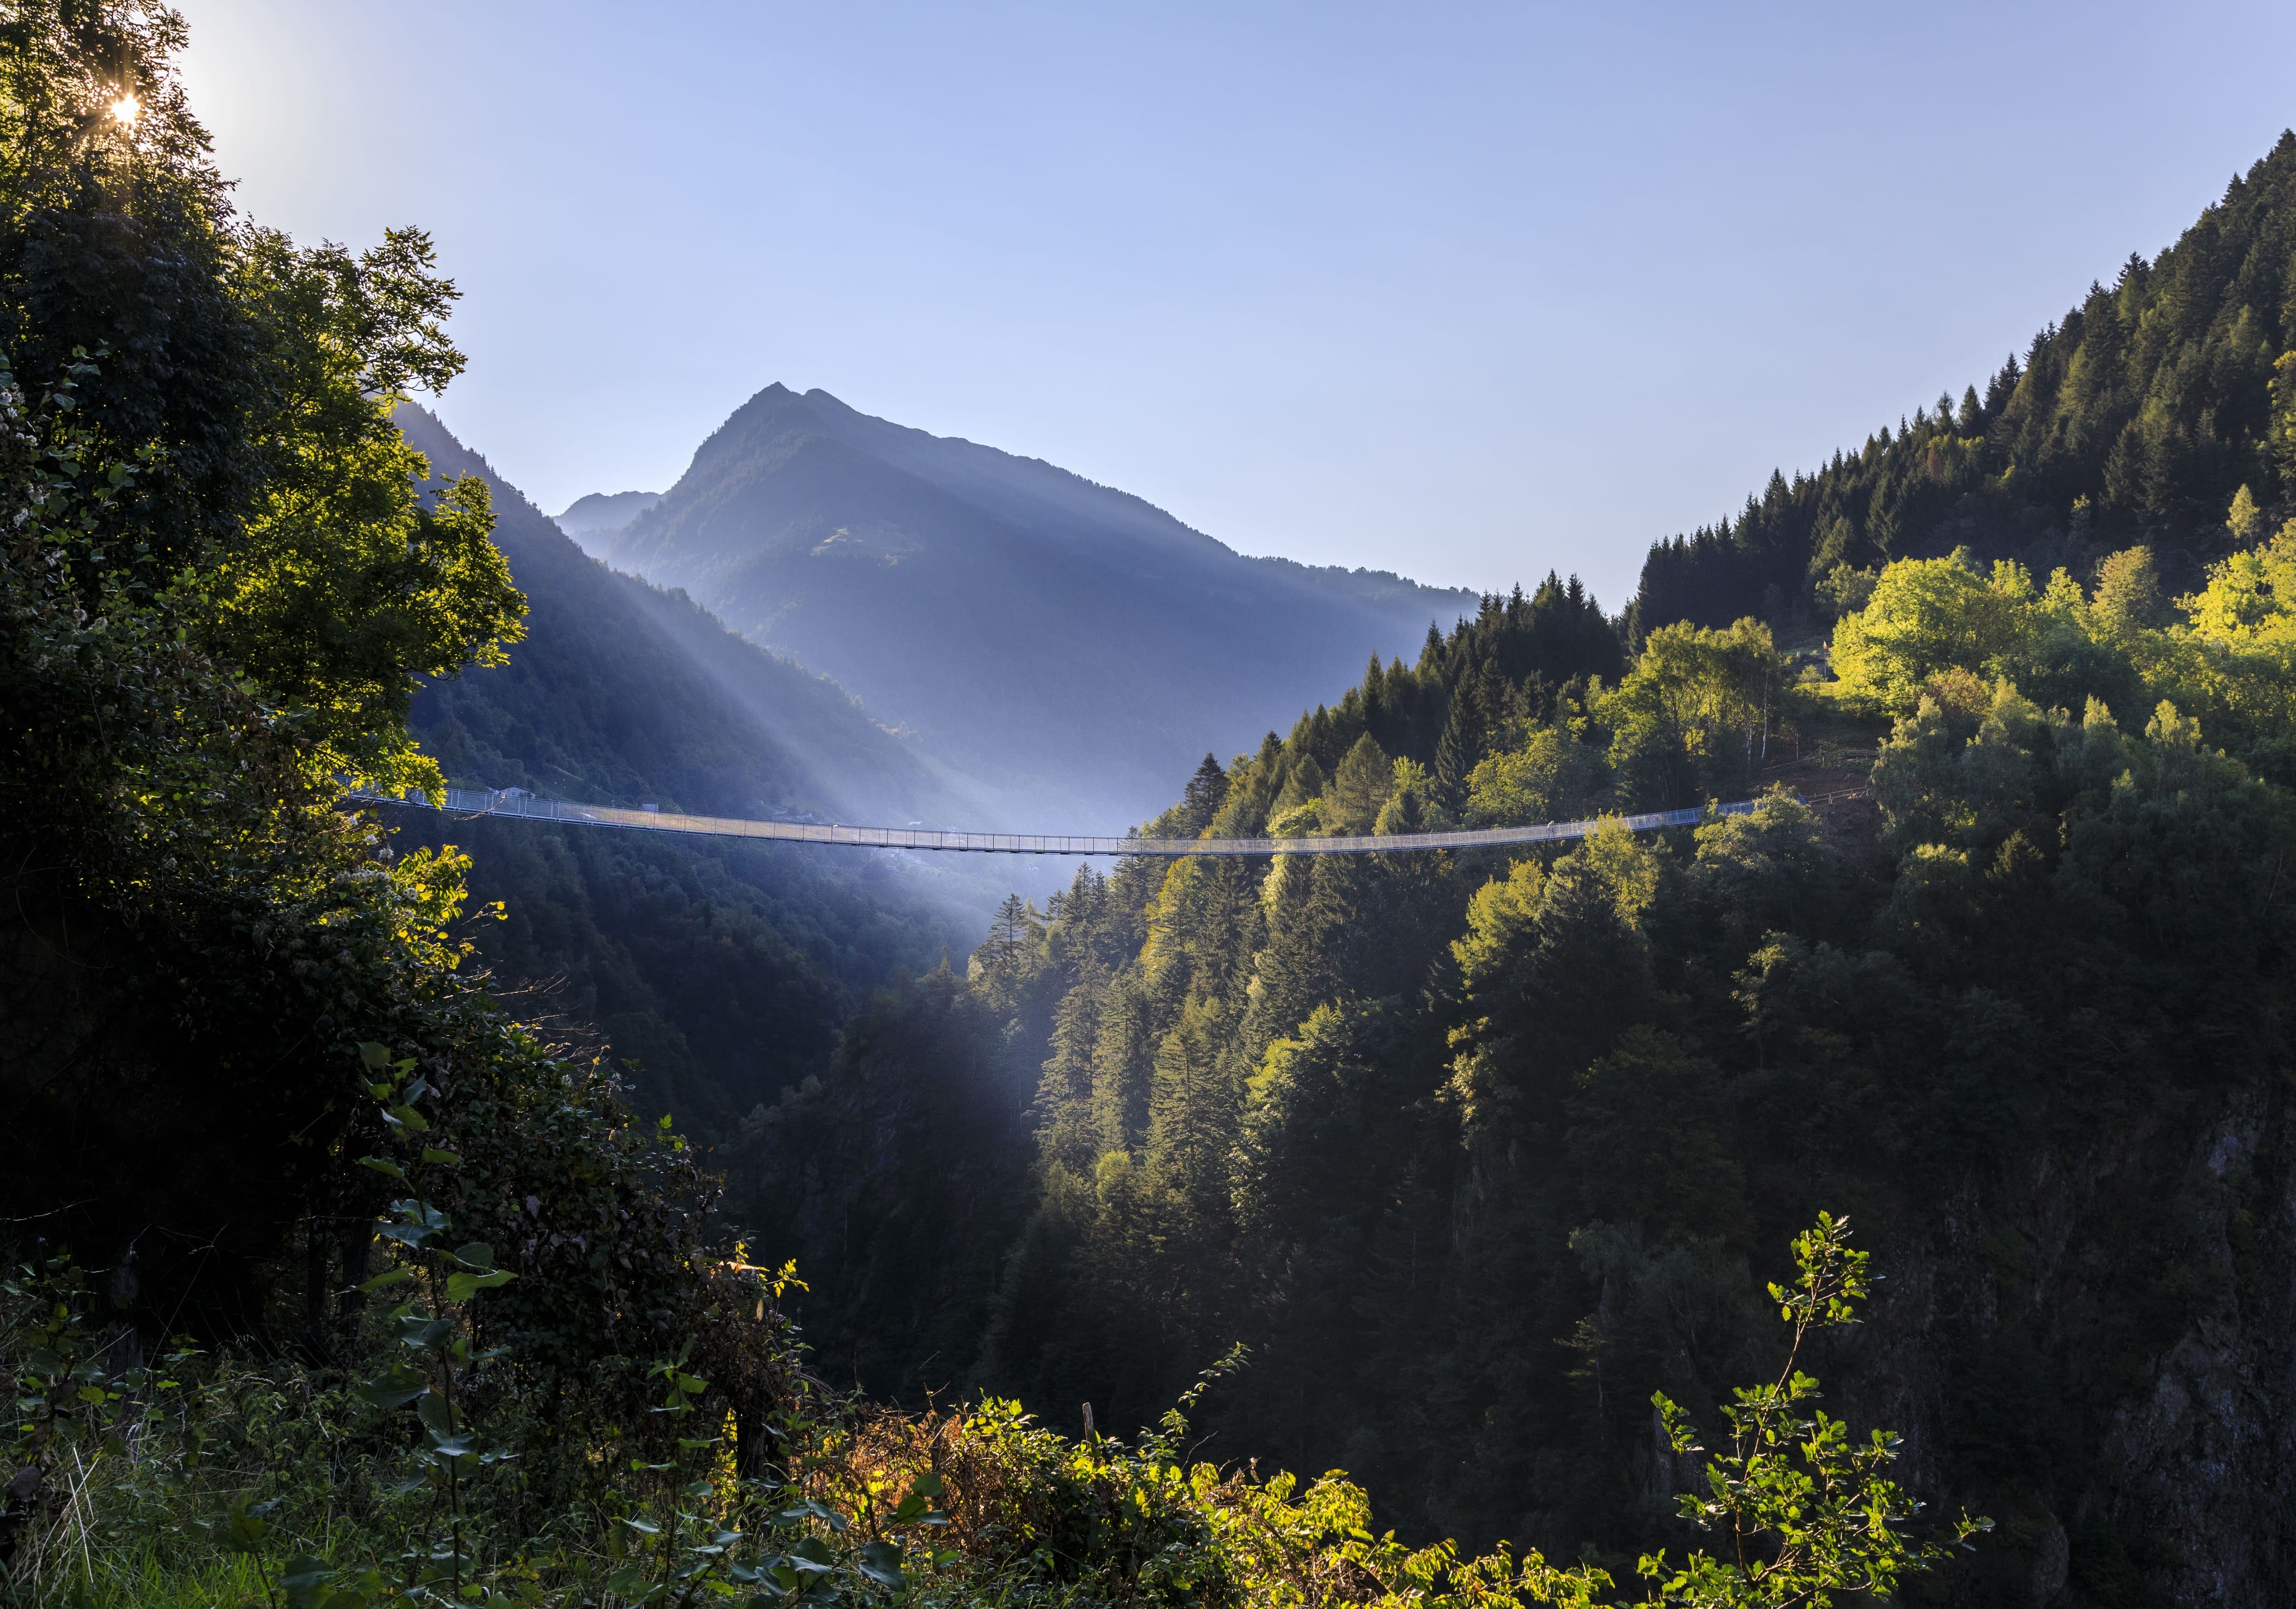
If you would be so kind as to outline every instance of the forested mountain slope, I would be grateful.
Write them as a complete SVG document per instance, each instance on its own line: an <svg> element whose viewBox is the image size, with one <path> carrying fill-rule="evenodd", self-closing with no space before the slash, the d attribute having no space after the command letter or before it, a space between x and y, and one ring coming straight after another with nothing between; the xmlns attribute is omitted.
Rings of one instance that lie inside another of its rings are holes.
<svg viewBox="0 0 2296 1609"><path fill-rule="evenodd" d="M964 1381L1128 1425L1235 1341L1254 1350L1246 1384L1213 1414L1223 1450L1366 1478L1403 1526L1620 1561L1660 1538L1686 1469L1655 1431L1652 1391L1704 1409L1775 1361L1763 1291L1784 1230L1823 1207L1849 1212L1890 1275L1866 1328L1821 1354L1831 1409L1906 1431L1903 1477L1938 1509L1990 1513L2003 1528L1946 1596L1977 1605L2267 1602L2296 1566L2285 1512L2296 1400L2296 1221L2284 1069L2296 967L2282 866L2296 847L2296 796L2278 782L2296 726L2296 522L2216 568L2187 609L2172 609L2144 549L2111 557L2094 588L1957 558L1890 566L1833 641L1838 682L1796 681L1761 625L1657 629L1622 674L1595 605L1554 584L1483 617L1226 767L1206 766L1158 831L1295 835L1540 819L1745 793L1781 776L1811 795L1866 790L1815 810L1788 792L1697 829L1527 854L1136 862L1083 874L1044 914L1012 901L965 977L932 980L855 1036L834 1076L750 1125L750 1198L814 1272L808 1320L828 1356L888 1392ZM1031 1112L950 1154L939 1144L1035 1085Z"/></svg>
<svg viewBox="0 0 2296 1609"><path fill-rule="evenodd" d="M1341 682L1373 652L1414 651L1428 630L1474 608L1472 594L1426 588L1394 577L1247 559L1146 502L1043 463L865 417L819 389L800 396L776 384L747 402L702 445L676 486L610 541L611 562L690 592L738 629L850 687L879 717L915 731L933 752L969 771L1010 779L1039 813L1015 827L1049 828L1054 815L1117 830L1149 813L1201 754L1255 740L1270 710L1298 706Z"/></svg>
<svg viewBox="0 0 2296 1609"><path fill-rule="evenodd" d="M480 951L506 984L529 990L525 1009L639 1066L634 1095L646 1111L670 1111L703 1138L730 1131L738 1115L825 1066L840 1021L898 974L929 969L947 946L970 944L993 901L981 869L860 854L554 827L531 821L452 821L402 812L402 840L455 844L472 854L472 897L505 903L504 920L478 926ZM406 439L427 455L434 478L477 475L493 487L494 537L527 600L526 633L504 665L430 683L414 700L411 726L456 782L532 788L557 796L735 815L808 813L827 819L968 819L977 809L911 745L877 727L840 688L732 633L681 594L665 592L592 559L423 410L406 405L397 415Z"/></svg>
<svg viewBox="0 0 2296 1609"><path fill-rule="evenodd" d="M1652 546L1628 618L1638 632L1681 618L1717 626L1744 616L1822 622L1859 596L1857 573L1900 557L1936 557L1966 544L1981 559L2016 557L2039 575L2060 564L2084 576L2102 556L2140 541L2151 544L2172 588L2193 584L2202 566L2272 530L2296 508L2296 135L2286 135L2172 246L2150 261L2136 255L1998 371L1881 430L1812 472L1776 473L1737 517ZM2227 529L2227 513L2245 486L2252 502Z"/></svg>
<svg viewBox="0 0 2296 1609"><path fill-rule="evenodd" d="M495 538L529 602L528 638L507 664L487 674L430 682L415 705L415 730L455 780L475 786L523 786L555 796L739 816L806 812L829 819L948 819L980 807L942 771L869 717L842 687L735 635L685 597L640 582L585 555L570 538L422 408L408 404L397 415L408 441L430 460L436 480L475 474L494 488Z"/></svg>

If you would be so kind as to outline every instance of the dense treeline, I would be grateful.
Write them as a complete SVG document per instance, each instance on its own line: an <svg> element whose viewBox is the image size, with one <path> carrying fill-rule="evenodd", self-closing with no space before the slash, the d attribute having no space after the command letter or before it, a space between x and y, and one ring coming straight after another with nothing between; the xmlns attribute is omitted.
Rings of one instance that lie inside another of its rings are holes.
<svg viewBox="0 0 2296 1609"><path fill-rule="evenodd" d="M529 821L455 821L402 815L395 841L401 849L453 845L471 860L463 878L473 911L499 905L498 919L478 920L467 930L476 955L523 1015L611 1056L637 1110L675 1114L681 1129L704 1140L729 1138L753 1107L826 1069L843 1025L877 991L931 969L952 948L960 953L980 933L977 918L952 913L945 887L926 885L879 856L827 864L803 848L718 841L666 841L659 835L538 827Z"/></svg>
<svg viewBox="0 0 2296 1609"><path fill-rule="evenodd" d="M2296 512L2296 135L2286 135L2179 240L2151 262L2136 256L1991 377L1925 407L1812 472L1776 473L1738 516L1652 546L1626 619L1632 637L1677 619L1716 626L1751 615L1777 624L1832 619L1884 563L1905 557L1936 558L1965 545L1983 559L2015 558L2041 576L2061 565L2083 575L2105 553L2144 542L2177 585L2195 584L2202 568ZM2245 486L2256 513L2252 532L2226 533L2224 514Z"/></svg>
<svg viewBox="0 0 2296 1609"><path fill-rule="evenodd" d="M2164 1378L2189 1391L2196 1332L2289 1387L2276 1329L2292 1314L2266 1274L2296 1254L2279 1197L2276 1082L2292 978L2280 865L2296 844L2296 801L2278 782L2296 726L2296 523L2172 606L2144 548L2110 556L2094 587L1958 555L1889 566L1833 639L1834 679L1789 680L1763 626L1660 628L1613 686L1596 673L1616 640L1557 638L1595 609L1556 588L1501 606L1225 768L1208 762L1152 832L1284 836L1552 816L1742 793L1794 723L1812 776L1879 731L1872 796L1820 814L1784 791L1696 830L1521 854L1132 862L1080 876L1044 913L1011 901L954 1004L946 981L895 1029L918 1038L908 1076L1015 1093L1036 1073L1025 1217L1003 1175L922 1220L887 1209L888 1191L947 1164L932 1147L817 1170L811 1220L784 1220L822 1279L813 1322L885 1335L931 1329L936 1352L856 1357L863 1378L890 1390L966 1381L1129 1424L1235 1341L1254 1349L1248 1384L1212 1415L1223 1449L1363 1478L1406 1526L1619 1557L1657 1539L1675 1465L1651 1433L1651 1391L1703 1404L1761 1360L1766 1249L1821 1204L1848 1205L1908 1276L1866 1344L1835 1356L1862 1382L1848 1400L1914 1418L1924 1492L2010 1516L2013 1542L1960 1583L1961 1602L2029 1603L2038 1579L2106 1605L2221 1570L2260 1582L2284 1564L2243 1485L2272 1466L2202 1445L2243 1433L2244 1409L2136 1454L2128 1427ZM963 1293L981 1327L967 1356L948 1301L920 1302L927 1268L987 1268L1003 1248L996 1288ZM2164 1503L2219 1507L2173 1543L2113 1520ZM836 1082L789 1104L821 1156L823 1114L857 1099ZM869 1069L870 1111L904 1110L899 1066ZM844 1246L821 1230L825 1209L872 1233ZM1448 786L1420 758L1451 744Z"/></svg>

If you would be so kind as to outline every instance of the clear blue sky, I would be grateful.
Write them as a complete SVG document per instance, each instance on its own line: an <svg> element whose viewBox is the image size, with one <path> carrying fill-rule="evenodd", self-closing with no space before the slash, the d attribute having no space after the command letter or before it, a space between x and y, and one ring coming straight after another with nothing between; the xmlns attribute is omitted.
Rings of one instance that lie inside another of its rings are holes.
<svg viewBox="0 0 2296 1609"><path fill-rule="evenodd" d="M2157 252L2296 118L2296 6L2283 4L1573 5L939 5L190 0L189 85L247 212L303 238L369 243L387 224L424 225L465 294L455 327L472 364L442 403L447 422L553 512L585 491L667 487L706 433L766 383L824 388L867 412L1043 458L1149 498L1235 547L1490 589L1576 568L1617 608L1650 541L1730 512L1779 465L1792 471L1993 369L2133 251Z"/></svg>

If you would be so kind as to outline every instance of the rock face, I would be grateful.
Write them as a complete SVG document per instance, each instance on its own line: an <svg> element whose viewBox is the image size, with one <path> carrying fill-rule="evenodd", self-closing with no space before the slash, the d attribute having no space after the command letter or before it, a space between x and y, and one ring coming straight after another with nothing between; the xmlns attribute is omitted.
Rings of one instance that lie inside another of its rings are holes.
<svg viewBox="0 0 2296 1609"><path fill-rule="evenodd" d="M1890 1236L1873 1320L1822 1360L1829 1394L1856 1425L1889 1425L1906 1437L1901 1478L1943 1509L1989 1513L1999 1528L1961 1571L1953 1601L2001 1605L2284 1604L2296 1562L2296 1197L2287 1162L2296 1148L2296 1115L2278 1088L2250 1087L2172 1099L2079 1144L2036 1146L2021 1178L1966 1188L1946 1221L1927 1240Z"/></svg>
<svg viewBox="0 0 2296 1609"><path fill-rule="evenodd" d="M800 396L775 384L751 399L702 445L677 485L606 544L610 561L662 584L682 587L741 632L836 680L947 762L1012 777L1042 801L1041 828L1054 829L1056 813L1082 830L1115 830L1155 813L1209 750L1226 757L1358 676L1367 655L1416 657L1431 624L1446 625L1476 606L1472 594L1423 587L1394 576L1245 559L1149 503L1044 463L865 417L818 389Z"/></svg>

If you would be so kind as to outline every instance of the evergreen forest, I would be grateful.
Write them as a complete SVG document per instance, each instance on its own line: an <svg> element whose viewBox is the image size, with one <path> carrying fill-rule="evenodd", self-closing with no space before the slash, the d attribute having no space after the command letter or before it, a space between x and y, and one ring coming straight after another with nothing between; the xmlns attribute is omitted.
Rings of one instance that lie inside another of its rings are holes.
<svg viewBox="0 0 2296 1609"><path fill-rule="evenodd" d="M1762 1294L1792 1226L1829 1207L1871 1229L1896 1269L1868 1327L1838 1353L1849 1403L1904 1430L1925 1491L1998 1516L2003 1529L1948 1596L1962 1602L2144 1603L2201 1579L2264 1583L2286 1453L2252 1421L2282 1352L2290 1251L2279 1022L2289 982L2281 870L2289 839L2296 355L2296 140L2286 139L2182 241L2092 298L1988 384L1751 503L1742 519L1653 549L1639 593L1614 622L1571 580L1498 599L1245 755L1206 761L1147 834L1294 837L1520 823L1754 798L1754 812L1659 836L1605 832L1565 853L1131 862L1085 871L1042 907L1013 896L968 965L865 1016L830 1078L750 1116L730 1174L814 1273L801 1310L816 1347L875 1391L1012 1393L1066 1423L1136 1421L1232 1343L1252 1349L1251 1372L1204 1420L1221 1451L1360 1478L1404 1530L1622 1560L1662 1535L1679 1475L1650 1396L1719 1403L1770 1341Z"/></svg>
<svg viewBox="0 0 2296 1609"><path fill-rule="evenodd" d="M1898 559L1941 557L1965 545L1982 562L2013 558L2041 577L2059 568L2087 575L2110 553L2143 543L2175 592L2196 589L2207 568L2270 533L2265 514L2296 494L2296 364L2286 361L2296 305L2296 138L2286 135L2177 241L2150 261L2136 253L1995 372L1924 404L1811 471L1776 472L1735 516L1652 545L1625 617L1630 636L1680 618L1714 627L1757 616L1789 637L1816 632L1862 600L1880 568ZM2241 515L2228 525L2226 513L2246 487Z"/></svg>
<svg viewBox="0 0 2296 1609"><path fill-rule="evenodd" d="M186 26L164 5L25 0L0 16L0 1605L299 1609L521 1605L598 1609L1423 1609L2272 1603L2288 1577L2296 1377L2296 1110L2287 1098L2296 790L2296 136L2286 137L2173 248L2129 266L1993 378L1652 555L1620 614L1562 575L1496 596L1238 755L1207 755L1143 834L1297 841L1699 810L1693 826L1447 852L1122 859L987 910L977 872L352 804L354 787L433 798L447 781L738 814L964 811L979 798L824 679L580 551L417 404L456 380L455 290L421 227L313 246L242 215L177 75ZM1390 605L1382 576L1309 580Z"/></svg>

